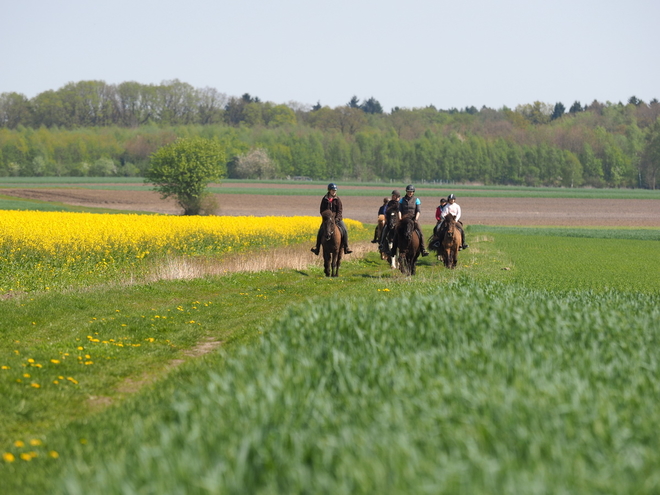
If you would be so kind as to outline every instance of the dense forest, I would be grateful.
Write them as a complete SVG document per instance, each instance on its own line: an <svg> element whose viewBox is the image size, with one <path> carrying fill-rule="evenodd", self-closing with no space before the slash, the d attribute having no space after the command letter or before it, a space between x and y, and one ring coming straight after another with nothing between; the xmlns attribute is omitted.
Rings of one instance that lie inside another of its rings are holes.
<svg viewBox="0 0 660 495"><path fill-rule="evenodd" d="M535 102L512 108L394 108L387 114L375 98L350 98L346 105L333 108L327 106L265 102L248 94L232 98L212 88L199 89L176 80L152 86L129 81L115 86L101 81L82 81L41 93L30 99L19 93L0 93L0 176L141 176L148 166L150 154L179 137L200 137L219 140L227 150L229 176L233 178L270 178L303 177L339 180L440 182L573 187L628 187L656 189L660 161L660 103L655 99L648 103L631 96L626 103L594 102L583 105L576 100L568 108L562 103Z"/></svg>

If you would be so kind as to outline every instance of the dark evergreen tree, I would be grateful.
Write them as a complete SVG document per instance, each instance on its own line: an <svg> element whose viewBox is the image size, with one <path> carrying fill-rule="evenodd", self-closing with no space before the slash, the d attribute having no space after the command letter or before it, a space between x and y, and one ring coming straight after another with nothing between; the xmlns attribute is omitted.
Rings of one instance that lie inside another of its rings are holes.
<svg viewBox="0 0 660 495"><path fill-rule="evenodd" d="M551 120L555 120L561 118L564 114L566 110L564 105L560 102L557 102L554 107L553 112L551 116Z"/></svg>
<svg viewBox="0 0 660 495"><path fill-rule="evenodd" d="M376 114L383 114L383 109L380 103L373 97L371 97L363 103L360 107L365 113Z"/></svg>

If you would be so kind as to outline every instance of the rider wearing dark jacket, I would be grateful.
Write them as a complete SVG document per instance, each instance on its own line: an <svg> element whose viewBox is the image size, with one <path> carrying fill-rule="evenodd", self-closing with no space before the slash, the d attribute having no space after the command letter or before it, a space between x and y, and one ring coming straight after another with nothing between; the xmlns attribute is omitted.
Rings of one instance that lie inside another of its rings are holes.
<svg viewBox="0 0 660 495"><path fill-rule="evenodd" d="M414 221L416 231L419 237L421 246L422 256L428 256L429 252L427 251L424 243L423 234L419 224L418 219L421 213L420 204L421 206L421 200L415 197L415 187L409 184L406 188L406 195L400 199L398 204L399 220L407 216ZM396 242L395 242L392 249L392 254L396 254Z"/></svg>
<svg viewBox="0 0 660 495"><path fill-rule="evenodd" d="M341 200L337 195L337 185L331 182L328 186L328 193L322 197L320 208L320 214L323 214L324 211L329 210L334 214L335 222L341 231L342 239L342 244L344 249L344 253L348 254L352 253L348 246L348 235L346 227L343 221L343 209ZM320 247L322 240L323 233L320 227L317 235L316 246L310 250L316 255L318 255L320 251Z"/></svg>

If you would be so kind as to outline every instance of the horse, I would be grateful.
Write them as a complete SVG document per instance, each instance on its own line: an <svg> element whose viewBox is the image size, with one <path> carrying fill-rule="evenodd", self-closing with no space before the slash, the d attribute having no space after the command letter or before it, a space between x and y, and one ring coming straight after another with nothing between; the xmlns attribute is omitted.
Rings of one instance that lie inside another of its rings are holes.
<svg viewBox="0 0 660 495"><path fill-rule="evenodd" d="M438 253L442 258L444 266L451 269L455 269L457 262L457 256L462 240L461 233L455 220L455 216L451 214L447 214L444 220L441 230L445 232L441 244L437 250Z"/></svg>
<svg viewBox="0 0 660 495"><path fill-rule="evenodd" d="M398 267L397 256L389 254L392 250L398 219L398 210L394 208L390 208L385 214L385 224L387 234L385 238L385 243L387 247L386 251L381 250L381 260L387 260L393 270Z"/></svg>
<svg viewBox="0 0 660 495"><path fill-rule="evenodd" d="M397 249L399 253L399 263L401 272L405 275L415 275L416 271L416 264L422 250L420 239L415 229L415 221L409 217L403 217L398 223L396 230L396 239Z"/></svg>
<svg viewBox="0 0 660 495"><path fill-rule="evenodd" d="M322 238L322 243L324 266L324 272L327 277L337 277L343 253L341 232L335 221L334 214L329 210L325 210L322 214L322 222L321 226Z"/></svg>

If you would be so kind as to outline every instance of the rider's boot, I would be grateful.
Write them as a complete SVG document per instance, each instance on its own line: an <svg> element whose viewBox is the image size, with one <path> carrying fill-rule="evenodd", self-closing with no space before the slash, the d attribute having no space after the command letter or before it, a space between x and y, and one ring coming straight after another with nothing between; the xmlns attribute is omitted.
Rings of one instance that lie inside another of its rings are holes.
<svg viewBox="0 0 660 495"><path fill-rule="evenodd" d="M318 245L311 249L311 252L318 256L320 251L320 249Z"/></svg>

